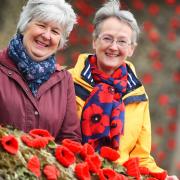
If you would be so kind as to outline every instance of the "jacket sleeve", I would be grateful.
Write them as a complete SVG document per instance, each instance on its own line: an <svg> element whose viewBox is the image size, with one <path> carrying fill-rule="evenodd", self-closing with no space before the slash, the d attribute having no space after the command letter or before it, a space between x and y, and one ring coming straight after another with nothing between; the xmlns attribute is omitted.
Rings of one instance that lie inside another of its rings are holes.
<svg viewBox="0 0 180 180"><path fill-rule="evenodd" d="M77 141L81 142L82 138L81 140L80 120L77 115L77 110L76 106L75 93L74 86L71 75L68 73L67 72L68 80L68 85L67 100L66 109L66 113L60 133L58 137L58 142L61 142L63 139L68 138Z"/></svg>
<svg viewBox="0 0 180 180"><path fill-rule="evenodd" d="M155 172L163 172L164 170L160 168L156 165L156 163L154 159L150 154L151 150L151 127L149 111L149 105L147 101L144 106L143 115L143 122L140 133L135 146L131 152L130 155L130 157L139 157L140 159L140 166L145 167L147 167L150 171Z"/></svg>

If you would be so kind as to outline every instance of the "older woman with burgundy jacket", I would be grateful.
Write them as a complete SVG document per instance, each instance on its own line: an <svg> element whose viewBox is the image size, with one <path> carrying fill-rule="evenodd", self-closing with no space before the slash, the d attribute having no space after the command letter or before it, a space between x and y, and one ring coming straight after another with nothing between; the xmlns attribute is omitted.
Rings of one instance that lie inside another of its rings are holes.
<svg viewBox="0 0 180 180"><path fill-rule="evenodd" d="M77 141L81 141L79 122L76 113L75 93L72 79L70 74L62 67L57 66L55 56L56 51L63 48L72 29L76 21L76 16L73 10L69 4L63 0L29 0L21 13L17 28L17 32L14 37L10 40L8 47L0 52L0 124L7 125L7 124L24 131L27 132L32 129L39 128L47 130L54 136L56 141L60 143L63 138L69 138Z"/></svg>

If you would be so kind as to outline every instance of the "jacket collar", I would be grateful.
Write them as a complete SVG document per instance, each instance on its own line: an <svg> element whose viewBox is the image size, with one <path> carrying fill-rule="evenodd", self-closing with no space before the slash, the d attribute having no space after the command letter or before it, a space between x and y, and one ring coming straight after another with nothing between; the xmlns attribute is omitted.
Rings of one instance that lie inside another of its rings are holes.
<svg viewBox="0 0 180 180"><path fill-rule="evenodd" d="M16 66L13 62L14 61L11 61L9 57L7 52L7 48L5 49L3 49L0 54L0 63L4 66L5 66L14 71L18 72L18 70Z"/></svg>
<svg viewBox="0 0 180 180"><path fill-rule="evenodd" d="M128 74L128 78L127 89L126 94L142 86L141 82L139 80L136 76L135 74L130 67L131 66L127 63L126 63ZM92 86L94 87L95 85L94 81L92 77L90 66L90 64L88 60L89 55L88 55L85 60L84 63L84 68L82 69L81 76L84 80Z"/></svg>

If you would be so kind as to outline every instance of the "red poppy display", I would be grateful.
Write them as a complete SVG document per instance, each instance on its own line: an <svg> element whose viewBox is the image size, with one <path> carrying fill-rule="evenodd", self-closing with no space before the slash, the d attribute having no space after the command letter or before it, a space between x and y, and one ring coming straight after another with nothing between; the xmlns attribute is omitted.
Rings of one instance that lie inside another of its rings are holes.
<svg viewBox="0 0 180 180"><path fill-rule="evenodd" d="M172 118L178 117L177 116L177 108L175 107L169 107L166 112L167 117Z"/></svg>
<svg viewBox="0 0 180 180"><path fill-rule="evenodd" d="M116 173L116 178L113 180L128 180L130 179L122 174Z"/></svg>
<svg viewBox="0 0 180 180"><path fill-rule="evenodd" d="M176 2L176 0L165 0L165 2L169 5L174 5Z"/></svg>
<svg viewBox="0 0 180 180"><path fill-rule="evenodd" d="M133 176L134 177L138 180L140 180L140 176L139 163L139 158L131 158L128 160L124 163L123 162L123 167L124 165L127 169L127 173L129 176Z"/></svg>
<svg viewBox="0 0 180 180"><path fill-rule="evenodd" d="M22 152L24 157L22 164L38 178L42 178L46 177L47 180L56 180L60 178L64 179L68 172L71 178L76 177L80 180L90 180L92 176L93 178L98 176L100 180L107 180L105 179L114 180L128 180L130 176L131 178L134 177L138 180L141 172L142 175L150 175L157 178L161 178L165 177L165 173L156 173L150 172L147 168L139 167L139 163L138 158L134 158L130 159L122 165L116 163L115 161L120 157L117 151L113 149L106 146L103 146L100 151L100 154L95 152L92 146L88 144L81 145L81 151L77 150L75 146L72 148L75 154L64 145L67 145L72 144L79 147L79 143L73 142L75 141L68 139L63 140L63 145L58 145L53 147L49 146L45 150L36 149L32 149L35 147L28 148L20 142L19 147L20 145L18 157ZM7 143L6 138L10 136L3 136L1 139L1 143ZM25 135L30 136L24 133L23 136L19 136L20 133L16 133L18 134L18 141L22 139ZM173 139L169 139L169 145L171 148L174 143ZM34 136L37 138L46 138L44 137ZM71 165L68 171L65 170ZM18 161L18 166L22 166L19 163ZM9 157L10 156L14 157L10 153ZM76 152L80 152L77 155ZM113 160L115 162L109 162ZM59 162L62 166L59 166ZM48 163L51 161L51 164ZM32 174L29 175L32 176Z"/></svg>
<svg viewBox="0 0 180 180"><path fill-rule="evenodd" d="M150 30L152 31L148 32L148 37L151 42L156 43L160 41L160 36L159 32L155 30Z"/></svg>
<svg viewBox="0 0 180 180"><path fill-rule="evenodd" d="M180 61L180 50L179 48L176 52L176 56L178 60L179 59Z"/></svg>
<svg viewBox="0 0 180 180"><path fill-rule="evenodd" d="M177 5L175 9L175 13L178 15L180 15L180 5Z"/></svg>
<svg viewBox="0 0 180 180"><path fill-rule="evenodd" d="M154 3L153 3L149 5L148 8L149 14L155 16L159 14L160 10L160 8L158 4Z"/></svg>
<svg viewBox="0 0 180 180"><path fill-rule="evenodd" d="M163 161L166 157L166 153L162 150L160 151L158 151L157 154L157 159L159 162Z"/></svg>
<svg viewBox="0 0 180 180"><path fill-rule="evenodd" d="M33 138L28 135L24 134L26 135L22 135L21 138L21 139L27 146L39 149L40 148L45 148L46 147L48 143L48 139L47 139L44 137L39 137Z"/></svg>
<svg viewBox="0 0 180 180"><path fill-rule="evenodd" d="M115 150L109 147L105 146L104 146L102 147L101 147L100 151L100 155L104 158L105 158L111 161L116 161L120 156L120 154Z"/></svg>
<svg viewBox="0 0 180 180"><path fill-rule="evenodd" d="M173 82L179 83L180 81L180 72L174 72L172 76L174 77L172 79L175 81Z"/></svg>
<svg viewBox="0 0 180 180"><path fill-rule="evenodd" d="M33 129L29 131L29 135L30 135L35 138L38 137L44 137L49 140L54 140L54 138L47 130L41 129Z"/></svg>
<svg viewBox="0 0 180 180"><path fill-rule="evenodd" d="M152 49L149 54L149 58L152 60L156 59L160 59L160 51L157 49Z"/></svg>
<svg viewBox="0 0 180 180"><path fill-rule="evenodd" d="M158 125L155 129L155 133L160 136L164 136L163 135L165 131L163 127L159 125L159 127Z"/></svg>
<svg viewBox="0 0 180 180"><path fill-rule="evenodd" d="M178 30L176 29L180 28L180 20L176 17L172 17L170 20L170 27L175 30Z"/></svg>
<svg viewBox="0 0 180 180"><path fill-rule="evenodd" d="M27 165L27 168L38 177L40 177L41 174L40 169L40 162L37 156L34 156L30 158Z"/></svg>
<svg viewBox="0 0 180 180"><path fill-rule="evenodd" d="M166 94L160 94L158 98L158 103L162 106L168 105L170 100L168 95Z"/></svg>
<svg viewBox="0 0 180 180"><path fill-rule="evenodd" d="M139 10L143 10L144 9L144 5L143 1L139 0L135 0L137 1L133 1L132 4L135 9L139 11Z"/></svg>
<svg viewBox="0 0 180 180"><path fill-rule="evenodd" d="M80 155L84 160L87 156L92 155L96 152L95 151L94 148L88 143L85 143L82 148L80 154Z"/></svg>
<svg viewBox="0 0 180 180"><path fill-rule="evenodd" d="M76 175L79 180L90 180L91 177L89 172L89 168L87 162L82 162L84 163L80 163L75 166L75 170L74 170Z"/></svg>
<svg viewBox="0 0 180 180"><path fill-rule="evenodd" d="M147 21L144 21L143 25L143 29L145 32L149 32L154 28L154 24L150 21L146 20Z"/></svg>
<svg viewBox="0 0 180 180"><path fill-rule="evenodd" d="M80 0L74 3L74 4L77 9L78 7L78 9L80 12L81 13L85 16L89 16L94 12L94 8L82 0Z"/></svg>
<svg viewBox="0 0 180 180"><path fill-rule="evenodd" d="M150 172L149 174L154 177L158 179L159 180L165 180L167 175L167 172L165 171L161 172L157 173L159 172Z"/></svg>
<svg viewBox="0 0 180 180"><path fill-rule="evenodd" d="M177 39L176 34L174 31L170 31L169 33L168 31L167 37L169 41L176 41L176 37Z"/></svg>
<svg viewBox="0 0 180 180"><path fill-rule="evenodd" d="M152 62L154 63L152 64L153 68L154 69L158 71L162 70L163 66L163 62L162 64L160 60L156 60Z"/></svg>
<svg viewBox="0 0 180 180"><path fill-rule="evenodd" d="M14 136L12 135L6 135L8 136L3 136L1 140L2 147L9 153L14 154L16 154L18 151L18 146L19 148L18 142Z"/></svg>
<svg viewBox="0 0 180 180"><path fill-rule="evenodd" d="M139 172L140 170L141 175L149 175L149 169L145 167L139 167Z"/></svg>
<svg viewBox="0 0 180 180"><path fill-rule="evenodd" d="M177 123L175 122L171 122L168 124L168 128L171 133L175 133L176 132L178 128L177 127Z"/></svg>
<svg viewBox="0 0 180 180"><path fill-rule="evenodd" d="M102 164L102 163L99 156L96 154L91 155L87 156L85 160L87 163L89 167L89 171L93 173L97 173L99 170Z"/></svg>
<svg viewBox="0 0 180 180"><path fill-rule="evenodd" d="M98 175L100 180L116 180L117 176L117 173L113 170L109 168L104 168L100 170L99 169Z"/></svg>
<svg viewBox="0 0 180 180"><path fill-rule="evenodd" d="M62 142L62 146L63 145L68 148L68 149L74 153L78 153L81 152L82 148L82 147L81 143L68 139L64 139Z"/></svg>
<svg viewBox="0 0 180 180"><path fill-rule="evenodd" d="M57 180L60 175L60 173L54 165L46 165L43 170L43 172L45 175L47 179L48 180Z"/></svg>
<svg viewBox="0 0 180 180"><path fill-rule="evenodd" d="M63 166L68 167L75 162L76 159L74 155L67 147L59 145L56 149L55 152L55 156L56 158Z"/></svg>
<svg viewBox="0 0 180 180"><path fill-rule="evenodd" d="M172 151L176 148L176 143L175 139L171 138L169 140L168 138L167 145L168 149Z"/></svg>
<svg viewBox="0 0 180 180"><path fill-rule="evenodd" d="M145 73L142 77L143 83L148 85L151 84L152 84L153 80L152 74L150 73Z"/></svg>

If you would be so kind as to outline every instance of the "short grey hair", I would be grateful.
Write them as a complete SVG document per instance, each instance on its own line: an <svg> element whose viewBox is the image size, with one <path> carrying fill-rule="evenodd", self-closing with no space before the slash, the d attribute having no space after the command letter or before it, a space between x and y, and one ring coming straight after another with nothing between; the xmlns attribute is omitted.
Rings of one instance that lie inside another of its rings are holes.
<svg viewBox="0 0 180 180"><path fill-rule="evenodd" d="M119 0L109 0L109 2L105 3L96 13L93 22L94 26L93 37L95 39L97 39L99 35L101 30L101 26L104 20L105 20L111 17L115 17L121 21L122 21L128 24L131 28L133 32L131 39L132 43L132 44L136 45L137 44L137 40L140 32L140 29L139 28L136 20L131 12L126 10L121 10L120 8L120 4Z"/></svg>
<svg viewBox="0 0 180 180"><path fill-rule="evenodd" d="M77 18L76 15L74 11L69 3L65 2L65 0L29 0L25 6L24 6L20 15L19 21L17 25L17 31L18 33L22 33L24 32L26 28L28 23L33 19L43 21L50 22L52 21L57 23L61 26L63 31L62 33L62 37L60 41L59 48L61 49L65 46L70 33L72 31L74 24L78 23L77 22Z"/></svg>

